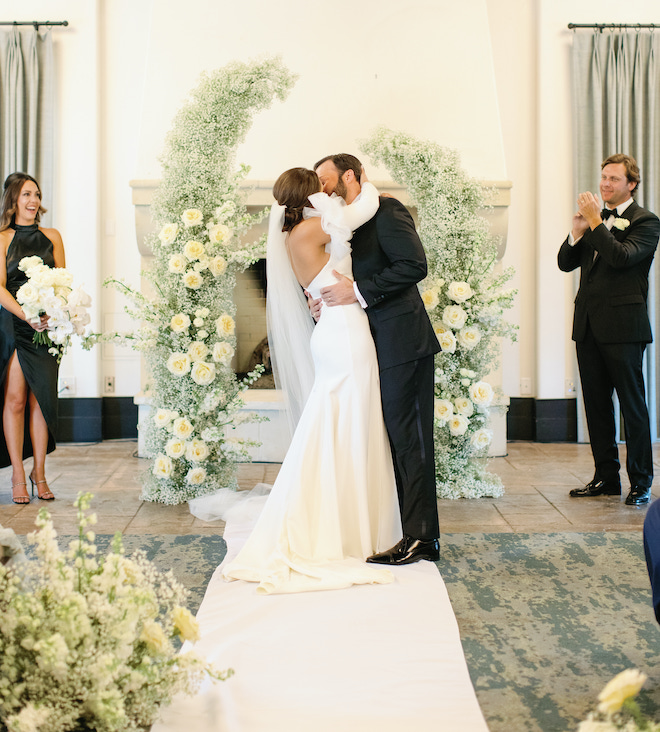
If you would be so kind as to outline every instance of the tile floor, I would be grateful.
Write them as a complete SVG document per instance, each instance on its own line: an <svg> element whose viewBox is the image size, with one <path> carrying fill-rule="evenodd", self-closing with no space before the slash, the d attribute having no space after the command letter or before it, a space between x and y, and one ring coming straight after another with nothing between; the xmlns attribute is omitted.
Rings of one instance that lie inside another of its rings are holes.
<svg viewBox="0 0 660 732"><path fill-rule="evenodd" d="M438 500L441 531L450 533L495 532L545 532L564 531L641 530L646 508L627 507L619 497L602 497L587 499L570 499L567 491L590 481L593 471L589 445L513 442L508 444L508 456L491 460L491 470L502 477L506 494L499 499L486 498L474 500ZM47 460L47 477L57 500L47 503L35 499L27 506L12 504L10 496L11 468L0 469L0 524L22 534L33 530L35 517L40 507L45 506L51 511L56 530L63 535L76 532L75 513L71 504L80 490L89 490L95 495L93 507L98 516L97 534L111 534L119 530L128 534L191 534L222 533L224 526L221 522L211 524L200 521L190 514L186 505L168 506L140 501L139 472L148 467L148 461L136 457L137 445L136 441L108 441L96 444L61 444ZM241 488L249 488L258 482L273 482L279 468L278 464L253 463L239 466L239 481ZM660 476L660 444L654 446L656 473ZM660 496L660 477L654 482L654 498ZM621 460L625 463L625 447L621 447Z"/></svg>

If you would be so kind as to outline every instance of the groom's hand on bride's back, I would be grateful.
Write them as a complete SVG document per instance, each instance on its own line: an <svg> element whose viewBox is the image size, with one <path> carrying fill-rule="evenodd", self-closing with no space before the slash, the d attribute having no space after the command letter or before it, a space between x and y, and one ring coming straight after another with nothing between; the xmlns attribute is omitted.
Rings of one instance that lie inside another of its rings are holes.
<svg viewBox="0 0 660 732"><path fill-rule="evenodd" d="M304 289L304 294L306 295L309 309L311 315L316 322L318 322L320 318L323 304L322 298L314 299L308 291Z"/></svg>
<svg viewBox="0 0 660 732"><path fill-rule="evenodd" d="M339 305L348 305L358 301L355 292L353 280L341 274L335 270L331 271L338 280L335 284L321 288L320 292L323 303L331 307Z"/></svg>

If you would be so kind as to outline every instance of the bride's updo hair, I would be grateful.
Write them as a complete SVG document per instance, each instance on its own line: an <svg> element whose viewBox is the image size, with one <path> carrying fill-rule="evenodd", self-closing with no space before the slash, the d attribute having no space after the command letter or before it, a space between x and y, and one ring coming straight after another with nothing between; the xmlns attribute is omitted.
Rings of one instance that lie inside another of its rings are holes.
<svg viewBox="0 0 660 732"><path fill-rule="evenodd" d="M273 194L278 204L286 206L284 222L282 231L291 231L303 218L303 208L311 206L307 196L321 191L321 185L317 175L313 170L297 167L286 171L280 175L273 187Z"/></svg>

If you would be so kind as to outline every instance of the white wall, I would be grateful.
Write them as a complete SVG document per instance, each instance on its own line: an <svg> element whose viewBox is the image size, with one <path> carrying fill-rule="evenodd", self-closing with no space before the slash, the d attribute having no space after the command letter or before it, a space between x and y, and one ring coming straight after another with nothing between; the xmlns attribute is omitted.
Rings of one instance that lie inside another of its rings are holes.
<svg viewBox="0 0 660 732"><path fill-rule="evenodd" d="M574 278L557 271L555 254L568 229L574 205L570 84L570 22L660 22L658 1L570 0L414 0L405 5L391 0L361 0L319 4L293 0L279 5L268 0L221 3L209 0L57 0L57 19L68 19L70 28L53 30L60 81L57 97L58 177L52 199L54 221L64 237L69 265L94 295L97 326L125 328L121 298L99 286L103 278L115 274L138 286L140 263L135 237L129 180L159 176L158 156L172 117L204 69L216 69L231 60L278 54L300 77L288 100L259 115L237 159L253 166L252 179L271 179L291 165L309 165L322 154L343 149L354 150L376 124L384 124L459 149L468 172L485 179L510 179L513 183L506 265L514 265L520 294L511 316L520 327L518 344L504 346L503 384L507 395L520 396L520 378L532 379L532 393L541 398L563 398L566 379L575 378L574 351L570 338ZM100 395L103 375L115 375L117 395L131 395L141 389L139 359L130 352L120 353L106 346L89 355L76 351L63 362L61 374L77 376L78 396ZM11 0L10 19L54 18L52 0L34 0L25 18L25 5ZM385 177L384 171L373 170L373 178Z"/></svg>

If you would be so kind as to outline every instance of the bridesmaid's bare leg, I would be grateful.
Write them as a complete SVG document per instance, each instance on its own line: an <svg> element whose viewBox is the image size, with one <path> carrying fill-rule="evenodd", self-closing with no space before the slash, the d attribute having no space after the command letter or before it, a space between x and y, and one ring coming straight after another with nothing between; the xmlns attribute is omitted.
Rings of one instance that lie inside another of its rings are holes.
<svg viewBox="0 0 660 732"><path fill-rule="evenodd" d="M29 392L30 416L29 426L33 449L33 468L30 475L31 479L36 485L39 498L49 500L54 497L45 480L45 463L49 434L47 425L39 404L34 394Z"/></svg>
<svg viewBox="0 0 660 732"><path fill-rule="evenodd" d="M24 423L28 388L15 350L10 359L4 386L4 407L2 417L5 440L12 467L12 476L13 496L20 503L28 503L29 499L25 482L25 476L23 462Z"/></svg>

